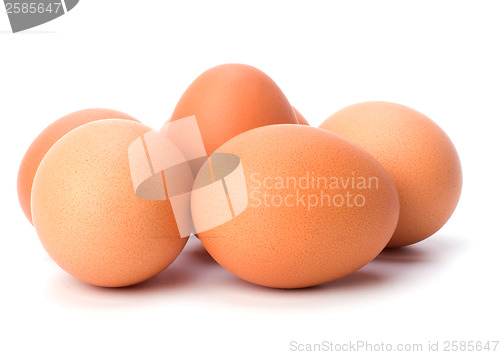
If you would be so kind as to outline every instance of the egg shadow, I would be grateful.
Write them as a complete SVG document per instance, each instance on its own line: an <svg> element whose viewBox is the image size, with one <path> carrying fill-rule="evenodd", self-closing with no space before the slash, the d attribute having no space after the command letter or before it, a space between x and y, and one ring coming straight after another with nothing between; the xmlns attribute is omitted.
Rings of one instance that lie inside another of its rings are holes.
<svg viewBox="0 0 500 355"><path fill-rule="evenodd" d="M195 303L222 303L229 306L283 310L298 307L321 311L324 306L339 306L376 299L377 295L386 295L388 290L400 289L408 287L419 287L428 278L429 272L441 269L440 264L447 262L447 258L457 255L457 251L464 246L454 238L437 236L432 239L410 246L383 250L375 259L357 271L341 278L318 286L295 289L277 289L256 285L238 278L221 267L204 248L198 238L190 238L185 248L178 258L165 270L154 277L137 285L118 288L108 288L89 285L61 272L47 285L45 295L49 300L60 305L96 308L131 307L140 307L154 303L173 303L180 298L194 297Z"/></svg>
<svg viewBox="0 0 500 355"><path fill-rule="evenodd" d="M385 249L369 263L356 271L331 282L311 287L291 289L276 289L264 287L264 289L274 292L301 293L315 293L324 292L332 290L356 290L381 285L392 280L395 273L387 272L387 269L382 269L376 266L382 264L399 264L406 265L424 263L429 263L437 260L433 257L437 254L426 249L419 248L415 245L398 248L389 248ZM250 285L262 288L263 287L251 284ZM398 266L393 267L398 268Z"/></svg>
<svg viewBox="0 0 500 355"><path fill-rule="evenodd" d="M454 237L447 235L435 235L418 243L402 247L394 248L386 248L371 262L374 264L399 265L402 267L412 267L412 265L429 265L443 262L448 258L456 255L462 250L468 248L468 243L467 239Z"/></svg>
<svg viewBox="0 0 500 355"><path fill-rule="evenodd" d="M264 287L264 289L271 293L294 294L300 295L311 294L321 294L330 293L333 291L349 292L354 290L354 292L378 286L391 280L389 275L365 267L345 276L333 281L319 285L303 288L279 289ZM250 284L254 286L261 288L261 286Z"/></svg>
<svg viewBox="0 0 500 355"><path fill-rule="evenodd" d="M203 271L212 266L219 267L215 261L199 242L190 237L189 244L172 264L163 271L150 279L138 284L121 288L109 289L115 291L135 292L139 293L152 292L161 292L164 290L171 290L181 288L187 285L193 285L196 280L203 277Z"/></svg>
<svg viewBox="0 0 500 355"><path fill-rule="evenodd" d="M102 287L91 285L76 279L63 272L59 273L46 288L45 295L49 300L59 304L65 304L71 307L75 306L96 308L101 307L116 307L138 305L143 304L145 299L149 302L176 296L187 288L195 286L198 279L203 278L203 274L209 267L218 265L201 245L188 245L195 244L190 239L182 253L170 266L155 276L138 284L124 287Z"/></svg>
<svg viewBox="0 0 500 355"><path fill-rule="evenodd" d="M434 238L407 247L385 249L372 261L357 271L336 280L320 285L306 288L292 289L276 289L256 285L234 277L232 283L237 297L233 294L227 297L221 297L222 301L241 306L275 309L290 309L300 307L305 307L309 310L317 309L320 313L325 306L345 306L349 304L360 302L374 302L378 296L386 298L388 292L415 287L419 287L428 280L430 270L441 270L440 264L445 264L450 256L455 256L464 245L453 238L442 236L435 236Z"/></svg>
<svg viewBox="0 0 500 355"><path fill-rule="evenodd" d="M406 247L392 248L387 248L382 251L374 260L374 262L386 263L399 264L413 264L429 262L436 259L432 257L433 255L428 250L424 250L420 249L415 246L404 246Z"/></svg>

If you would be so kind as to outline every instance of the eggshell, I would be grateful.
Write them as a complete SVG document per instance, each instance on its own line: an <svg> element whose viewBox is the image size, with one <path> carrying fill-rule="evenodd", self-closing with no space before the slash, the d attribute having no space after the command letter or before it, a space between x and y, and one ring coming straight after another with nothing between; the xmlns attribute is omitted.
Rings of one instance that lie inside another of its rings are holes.
<svg viewBox="0 0 500 355"><path fill-rule="evenodd" d="M124 113L109 109L87 109L74 112L67 115L57 120L40 133L30 146L24 156L19 169L17 184L18 196L22 209L31 224L32 222L30 201L31 199L31 191L34 178L39 165L45 155L56 141L75 128L89 122L103 119L116 118L137 121L136 119Z"/></svg>
<svg viewBox="0 0 500 355"><path fill-rule="evenodd" d="M243 279L259 285L278 288L299 288L317 285L334 280L357 270L373 259L386 245L393 233L398 219L399 204L395 186L388 174L374 158L356 145L336 135L321 129L296 124L264 126L242 133L221 146L215 153L232 153L240 158L245 177L248 196L248 205L244 211L228 222L198 235L206 249L215 260L226 269ZM191 199L193 223L198 227L203 220L210 201ZM349 180L351 176L355 182L360 178L373 178L379 182L376 190L374 181L370 189L353 188ZM343 178L347 185L336 188L330 181ZM359 206L353 204L354 196L362 194L365 199L364 205L358 200ZM296 193L305 203L298 202ZM337 199L335 195L342 195L344 200ZM315 183L313 178L320 178L320 183ZM199 173L195 180L195 186L200 178ZM349 207L348 192L352 199ZM318 205L314 207L314 195ZM286 181L282 187L279 181Z"/></svg>
<svg viewBox="0 0 500 355"><path fill-rule="evenodd" d="M396 247L409 245L425 239L437 232L447 221L455 210L461 193L462 181L462 172L459 157L453 144L444 131L435 123L423 114L403 105L387 102L364 102L347 107L330 116L320 127L344 137L358 144L374 156L387 170L395 182L399 196L401 209L398 226L387 247Z"/></svg>
<svg viewBox="0 0 500 355"><path fill-rule="evenodd" d="M128 152L129 143L151 129L142 124L125 120L101 120L84 125L71 131L54 144L42 161L35 177L32 192L32 208L33 222L41 242L48 253L59 266L78 279L94 285L112 287L132 285L148 279L166 268L178 255L185 245L187 238L180 238L170 203L166 201L154 201L141 199L135 195L129 169Z"/></svg>
<svg viewBox="0 0 500 355"><path fill-rule="evenodd" d="M293 109L299 124L305 125L309 126L310 125L306 119L304 117L296 108L292 106Z"/></svg>
<svg viewBox="0 0 500 355"><path fill-rule="evenodd" d="M297 123L297 119L291 106L284 94L272 79L261 71L251 66L240 64L224 64L210 69L201 74L186 90L176 106L171 118L172 121L194 115L196 116L202 137L208 154L212 153L217 148L231 138L245 131L261 126L274 124Z"/></svg>

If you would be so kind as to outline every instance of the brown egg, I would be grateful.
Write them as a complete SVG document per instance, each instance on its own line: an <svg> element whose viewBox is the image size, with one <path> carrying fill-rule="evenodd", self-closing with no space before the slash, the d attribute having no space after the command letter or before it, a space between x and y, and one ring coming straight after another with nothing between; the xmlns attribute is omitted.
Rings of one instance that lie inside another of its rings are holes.
<svg viewBox="0 0 500 355"><path fill-rule="evenodd" d="M460 161L456 149L447 135L439 126L423 114L405 106L388 102L364 102L347 107L330 116L320 127L344 137L359 145L374 156L387 170L396 184L400 201L400 215L398 225L388 247L396 247L409 245L427 238L435 233L445 224L452 214L459 200L462 184L462 174Z"/></svg>
<svg viewBox="0 0 500 355"><path fill-rule="evenodd" d="M151 129L142 124L125 120L102 120L86 124L73 130L57 141L41 162L34 180L32 192L32 215L35 228L44 247L53 260L68 273L87 283L100 286L117 287L135 284L154 276L168 266L179 255L188 238L180 238L170 203L166 201L151 201L137 197L134 190L129 169L128 148L132 141Z"/></svg>
<svg viewBox="0 0 500 355"><path fill-rule="evenodd" d="M271 78L261 71L251 66L240 64L224 64L210 69L203 73L189 86L180 99L171 117L173 121L195 114L208 155L229 139L243 132L260 126L284 123L297 123L297 119L291 106L284 94Z"/></svg>
<svg viewBox="0 0 500 355"><path fill-rule="evenodd" d="M309 126L310 124L308 122L300 112L294 107L292 107L293 109L299 124L305 125Z"/></svg>
<svg viewBox="0 0 500 355"><path fill-rule="evenodd" d="M278 288L299 288L317 285L334 280L357 270L373 259L386 245L393 233L398 219L399 205L396 189L389 175L373 157L356 145L327 131L303 125L274 125L257 128L238 135L220 147L211 157L212 162L208 162L213 170L213 180L221 175L214 160L223 153L230 153L240 157L246 183L245 191L234 191L234 185L228 178L223 182L229 191L228 202L231 208L235 201L231 200L240 194L238 205L245 193L249 203L242 212L227 222L198 234L207 251L223 267L243 279L259 285ZM191 200L193 221L197 230L204 222L208 209L213 207L213 201L206 199L193 199L194 193ZM205 177L201 176L202 168L195 181L195 186ZM221 165L222 171L228 167Z"/></svg>
<svg viewBox="0 0 500 355"><path fill-rule="evenodd" d="M18 174L17 186L19 199L22 209L28 219L32 224L31 209L30 203L31 199L31 191L34 178L39 165L45 155L56 141L75 128L89 122L103 119L116 118L137 121L136 119L124 113L109 109L87 109L71 113L59 119L46 128L32 143L25 154L20 166Z"/></svg>

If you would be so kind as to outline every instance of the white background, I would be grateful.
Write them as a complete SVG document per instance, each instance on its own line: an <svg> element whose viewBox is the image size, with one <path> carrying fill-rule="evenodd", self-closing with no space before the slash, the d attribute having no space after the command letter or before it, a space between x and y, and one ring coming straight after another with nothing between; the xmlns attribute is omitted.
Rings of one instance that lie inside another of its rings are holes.
<svg viewBox="0 0 500 355"><path fill-rule="evenodd" d="M0 102L2 175L0 259L1 280L0 347L1 354L179 354L183 353L234 354L290 354L290 341L313 343L325 340L337 343L365 340L375 343L423 343L452 340L467 341L499 340L499 192L500 51L500 3L496 1L197 1L166 1L82 0L78 6L59 19L23 33L12 34L2 6L0 16ZM366 100L388 100L408 105L431 117L448 133L460 153L464 174L464 189L458 208L446 226L430 239L399 251L385 252L358 272L322 287L289 291L269 289L249 284L226 272L203 253L196 240L191 240L181 256L162 274L138 286L122 289L105 289L88 286L66 274L50 260L18 205L16 187L17 171L23 155L33 139L50 123L67 113L88 107L109 107L129 113L153 128L159 128L169 116L183 91L196 76L213 65L236 61L256 66L272 77L299 111L315 126L343 106Z"/></svg>

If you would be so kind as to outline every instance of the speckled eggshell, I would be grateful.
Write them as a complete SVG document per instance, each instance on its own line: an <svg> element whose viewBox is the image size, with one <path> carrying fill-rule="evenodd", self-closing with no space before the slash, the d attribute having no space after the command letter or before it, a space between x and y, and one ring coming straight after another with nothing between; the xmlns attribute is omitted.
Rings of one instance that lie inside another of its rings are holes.
<svg viewBox="0 0 500 355"><path fill-rule="evenodd" d="M211 68L200 75L187 89L179 100L171 117L171 122L195 114L207 153L210 154L227 140L245 131L261 126L274 124L297 123L297 119L291 106L284 94L272 79L261 71L251 66L240 64L225 64Z"/></svg>
<svg viewBox="0 0 500 355"><path fill-rule="evenodd" d="M451 140L437 124L420 112L399 104L387 102L364 102L347 107L331 115L320 127L344 137L359 145L374 156L387 170L396 184L400 201L400 214L398 226L387 247L397 247L409 245L423 240L434 234L446 223L453 213L458 203L462 186L462 172L459 157Z"/></svg>
<svg viewBox="0 0 500 355"><path fill-rule="evenodd" d="M136 196L133 188L128 159L128 148L131 142L151 129L142 124L124 120L103 120L86 124L73 130L55 143L43 159L35 176L32 193L32 208L33 222L41 242L48 253L57 264L71 275L87 283L100 286L115 287L132 285L152 277L167 267L179 255L188 238L180 238L169 201L144 200Z"/></svg>
<svg viewBox="0 0 500 355"><path fill-rule="evenodd" d="M220 147L215 153L231 153L240 157L248 191L248 207L232 220L198 235L206 249L217 262L232 273L247 281L260 285L277 288L301 288L317 285L337 279L359 269L373 259L385 246L392 235L398 219L399 205L395 186L388 174L374 158L356 145L334 134L317 128L297 124L293 125L274 125L257 128L238 135ZM298 202L293 197L286 204L275 201L265 204L264 192L283 199L298 192L306 195L306 200L313 195L320 196L322 190L331 197L335 195L360 192L350 186L338 189L317 185L309 178L313 175L317 177L325 177L330 182L331 177L377 177L378 188L362 190L366 200L364 207L349 206L345 203L329 204L326 199L316 207ZM300 187L292 182L284 188L273 183L264 185L264 179L270 178L275 182L279 179L290 178L309 180L309 189L304 181ZM209 206L202 201L195 205L192 198L192 213L195 227Z"/></svg>
<svg viewBox="0 0 500 355"><path fill-rule="evenodd" d="M93 109L85 109L71 113L57 120L40 133L30 146L25 154L20 166L18 174L17 187L19 200L23 211L27 218L32 224L31 209L31 191L34 178L39 165L45 155L55 142L56 142L67 133L76 128L84 124L95 121L105 119L123 119L137 121L136 119L124 113L115 110L99 108Z"/></svg>

